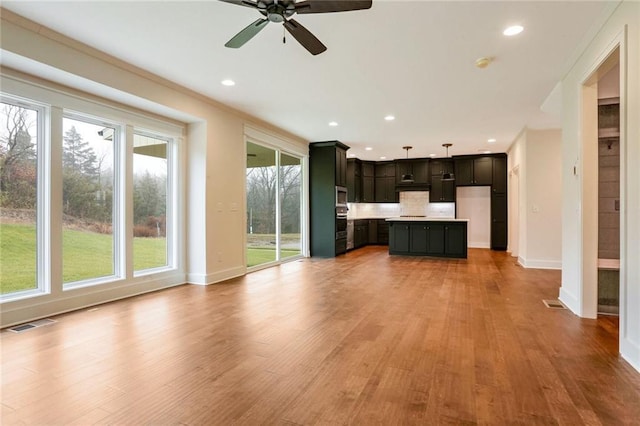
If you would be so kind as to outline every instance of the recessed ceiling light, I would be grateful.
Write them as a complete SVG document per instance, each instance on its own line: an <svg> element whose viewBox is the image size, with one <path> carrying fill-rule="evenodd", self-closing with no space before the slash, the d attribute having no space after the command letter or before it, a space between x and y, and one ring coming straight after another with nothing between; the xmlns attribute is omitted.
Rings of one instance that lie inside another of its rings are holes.
<svg viewBox="0 0 640 426"><path fill-rule="evenodd" d="M436 157L436 154L432 153L428 155L431 157Z"/></svg>
<svg viewBox="0 0 640 426"><path fill-rule="evenodd" d="M365 147L366 152L367 151L370 151L374 148L370 147Z"/></svg>
<svg viewBox="0 0 640 426"><path fill-rule="evenodd" d="M221 81L221 84L225 86L234 86L235 84L236 83L232 80L230 79L226 79Z"/></svg>
<svg viewBox="0 0 640 426"><path fill-rule="evenodd" d="M383 160L387 158L386 156L381 156L380 159Z"/></svg>
<svg viewBox="0 0 640 426"><path fill-rule="evenodd" d="M332 121L328 123L328 125L333 127L338 126L338 123L336 121Z"/></svg>
<svg viewBox="0 0 640 426"><path fill-rule="evenodd" d="M395 120L395 116L391 115L388 115L383 118L387 121L391 121Z"/></svg>
<svg viewBox="0 0 640 426"><path fill-rule="evenodd" d="M357 156L353 153L350 153L346 156L351 157L355 157Z"/></svg>
<svg viewBox="0 0 640 426"><path fill-rule="evenodd" d="M502 32L506 36L513 36L518 34L522 32L524 28L522 26L518 25L514 25L507 28Z"/></svg>
<svg viewBox="0 0 640 426"><path fill-rule="evenodd" d="M486 141L489 143L495 143L496 141L496 139L495 138L491 138Z"/></svg>
<svg viewBox="0 0 640 426"><path fill-rule="evenodd" d="M493 151L488 150L484 150L480 149L480 150L477 151L480 152L481 152L485 154L489 154Z"/></svg>

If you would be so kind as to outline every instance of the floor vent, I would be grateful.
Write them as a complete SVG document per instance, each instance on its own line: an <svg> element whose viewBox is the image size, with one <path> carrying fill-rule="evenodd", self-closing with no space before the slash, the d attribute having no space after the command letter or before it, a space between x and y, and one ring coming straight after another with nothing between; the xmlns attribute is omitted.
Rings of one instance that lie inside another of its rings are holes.
<svg viewBox="0 0 640 426"><path fill-rule="evenodd" d="M546 306L547 308L558 309L566 309L566 308L560 301L556 300L543 300L543 302Z"/></svg>
<svg viewBox="0 0 640 426"><path fill-rule="evenodd" d="M19 333L35 328L50 325L56 322L55 320L47 319L40 319L42 320L33 321L29 323L18 325L7 329L12 332Z"/></svg>

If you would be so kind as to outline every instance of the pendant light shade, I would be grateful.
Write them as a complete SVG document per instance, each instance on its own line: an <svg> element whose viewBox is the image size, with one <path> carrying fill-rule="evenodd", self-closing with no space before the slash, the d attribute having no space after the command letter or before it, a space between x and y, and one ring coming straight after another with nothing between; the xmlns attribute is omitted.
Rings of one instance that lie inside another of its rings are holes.
<svg viewBox="0 0 640 426"><path fill-rule="evenodd" d="M403 174L402 176L401 183L413 183L414 181L414 179L413 174ZM412 146L405 146L402 148L406 150L406 157L408 160L408 153L411 148L412 150Z"/></svg>
<svg viewBox="0 0 640 426"><path fill-rule="evenodd" d="M455 181L455 178L454 173L445 172L443 171L441 178L442 181ZM442 145L442 146L446 148L446 156L448 159L449 155L448 152L448 148L452 146L452 144L450 143L446 143Z"/></svg>

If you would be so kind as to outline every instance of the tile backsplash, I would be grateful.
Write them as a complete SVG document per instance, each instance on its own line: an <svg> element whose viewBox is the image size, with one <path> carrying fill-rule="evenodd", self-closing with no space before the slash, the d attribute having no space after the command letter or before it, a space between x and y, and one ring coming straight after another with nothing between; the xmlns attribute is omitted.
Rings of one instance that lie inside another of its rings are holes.
<svg viewBox="0 0 640 426"><path fill-rule="evenodd" d="M455 217L455 203L429 203L429 191L408 191L404 192L400 192L400 203L349 203L349 209L348 218L352 219L367 218L384 218L395 217L404 215L415 216L442 217L452 218Z"/></svg>

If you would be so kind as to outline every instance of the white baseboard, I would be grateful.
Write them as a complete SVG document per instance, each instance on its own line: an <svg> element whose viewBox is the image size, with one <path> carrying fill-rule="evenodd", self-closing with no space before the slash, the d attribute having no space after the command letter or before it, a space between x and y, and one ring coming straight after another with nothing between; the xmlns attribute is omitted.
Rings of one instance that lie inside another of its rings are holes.
<svg viewBox="0 0 640 426"><path fill-rule="evenodd" d="M217 283L223 281L241 276L246 274L246 269L243 265L242 267L231 268L210 274L188 274L187 279L189 284L202 285L208 285Z"/></svg>
<svg viewBox="0 0 640 426"><path fill-rule="evenodd" d="M489 249L490 247L490 243L484 242L469 242L468 244L468 248L482 248Z"/></svg>
<svg viewBox="0 0 640 426"><path fill-rule="evenodd" d="M622 338L620 352L622 357L635 369L640 373L640 345L628 339Z"/></svg>
<svg viewBox="0 0 640 426"><path fill-rule="evenodd" d="M566 291L562 286L559 293L559 300L576 315L580 316L579 306L578 299L571 294Z"/></svg>
<svg viewBox="0 0 640 426"><path fill-rule="evenodd" d="M547 269L562 270L562 262L554 260L538 260L532 259L534 260L525 259L519 256L518 259L518 263L522 266L526 268L543 269Z"/></svg>

